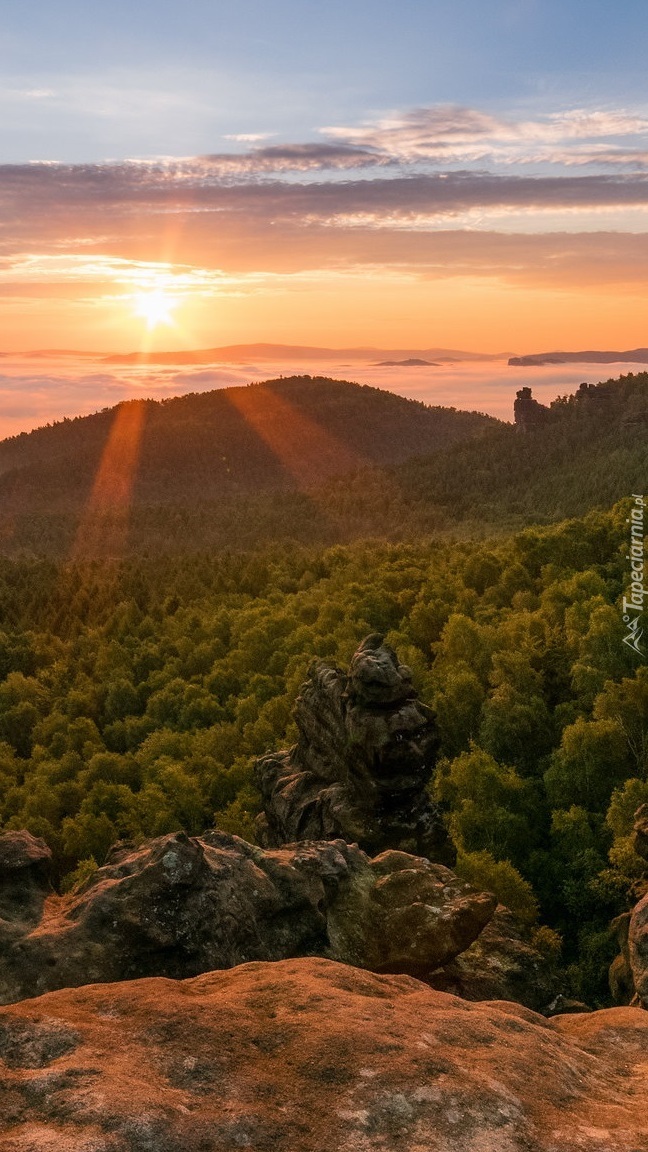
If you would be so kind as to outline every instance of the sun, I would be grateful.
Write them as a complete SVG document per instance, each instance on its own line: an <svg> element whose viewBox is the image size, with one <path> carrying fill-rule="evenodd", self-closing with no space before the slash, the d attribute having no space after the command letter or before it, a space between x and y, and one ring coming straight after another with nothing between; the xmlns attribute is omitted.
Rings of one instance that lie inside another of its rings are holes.
<svg viewBox="0 0 648 1152"><path fill-rule="evenodd" d="M162 325L172 326L174 322L173 313L179 302L178 299L163 289L154 288L137 293L133 298L135 313L145 319L150 330Z"/></svg>

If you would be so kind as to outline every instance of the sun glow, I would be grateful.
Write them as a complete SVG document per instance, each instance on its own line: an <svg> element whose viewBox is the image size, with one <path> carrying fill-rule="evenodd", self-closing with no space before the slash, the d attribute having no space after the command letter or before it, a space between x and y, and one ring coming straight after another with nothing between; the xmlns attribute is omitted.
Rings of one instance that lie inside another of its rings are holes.
<svg viewBox="0 0 648 1152"><path fill-rule="evenodd" d="M179 303L178 298L161 288L154 288L136 293L133 298L135 314L144 318L150 330L162 325L170 326L174 324L173 313Z"/></svg>

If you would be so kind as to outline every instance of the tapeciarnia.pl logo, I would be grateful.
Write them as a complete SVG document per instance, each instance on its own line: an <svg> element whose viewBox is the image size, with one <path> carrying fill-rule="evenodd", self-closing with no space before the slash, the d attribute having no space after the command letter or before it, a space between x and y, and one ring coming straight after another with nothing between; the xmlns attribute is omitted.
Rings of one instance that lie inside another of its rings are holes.
<svg viewBox="0 0 648 1152"><path fill-rule="evenodd" d="M624 595L622 602L623 621L627 628L627 633L623 638L623 643L643 657L644 651L640 644L644 629L640 626L644 608L644 599L648 594L648 590L644 585L645 572L644 523L646 502L643 495L632 494L634 504L626 521L630 526L630 539L629 552L625 557L630 563L631 582L628 596Z"/></svg>

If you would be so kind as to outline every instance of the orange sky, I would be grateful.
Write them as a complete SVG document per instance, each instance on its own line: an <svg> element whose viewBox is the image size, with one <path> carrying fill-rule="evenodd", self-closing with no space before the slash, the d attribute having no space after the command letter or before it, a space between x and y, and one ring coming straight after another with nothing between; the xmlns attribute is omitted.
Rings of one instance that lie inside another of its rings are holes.
<svg viewBox="0 0 648 1152"><path fill-rule="evenodd" d="M598 286L577 289L517 286L492 278L428 279L357 270L353 275L333 274L295 278L280 276L242 291L192 292L173 294L168 319L151 326L136 310L129 294L114 296L111 284L93 286L94 295L60 297L43 285L39 297L6 299L2 305L2 351L60 348L114 352L144 348L177 350L260 341L342 347L361 345L419 348L437 346L475 351L520 353L558 348L632 348L646 343L646 297L633 286L613 293Z"/></svg>
<svg viewBox="0 0 648 1152"><path fill-rule="evenodd" d="M628 0L616 8L603 0L570 0L412 0L330 0L317 5L298 0L164 0L115 0L109 5L77 0L4 5L0 124L0 354L52 347L111 352L267 342L327 346L451 347L488 353L648 346L644 307L648 286L648 111L645 82L648 18L645 0Z"/></svg>
<svg viewBox="0 0 648 1152"><path fill-rule="evenodd" d="M544 140L535 163L508 155L505 165L495 152L514 130L452 108L419 113L357 139L349 129L346 139L289 147L252 147L245 153L173 160L81 165L35 164L0 167L0 352L55 347L109 352L153 348L184 349L261 341L328 346L456 347L471 351L524 353L562 348L630 348L648 344L644 306L648 275L648 178L643 171L590 172L587 155L570 167L564 156L568 144L575 160L606 131L623 135L625 120L600 118L560 149L561 134L573 132L573 120L517 126L522 139ZM457 169L471 134L494 153L491 168ZM447 166L420 159L444 131ZM627 133L636 135L636 118L628 120Z"/></svg>

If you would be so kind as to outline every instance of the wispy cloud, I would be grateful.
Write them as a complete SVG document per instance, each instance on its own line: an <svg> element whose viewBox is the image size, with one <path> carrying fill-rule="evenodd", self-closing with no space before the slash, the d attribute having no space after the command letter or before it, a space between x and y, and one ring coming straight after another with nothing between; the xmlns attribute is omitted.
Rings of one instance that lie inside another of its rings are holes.
<svg viewBox="0 0 648 1152"><path fill-rule="evenodd" d="M625 110L601 110L573 109L536 119L502 119L468 108L449 104L415 110L353 127L332 126L321 130L325 136L371 151L379 156L403 163L427 162L462 163L489 160L499 163L605 163L607 152L614 154L618 138L645 138L648 131L648 118ZM606 148L592 149L592 141L609 140Z"/></svg>
<svg viewBox="0 0 648 1152"><path fill-rule="evenodd" d="M272 286L272 277L339 276L370 270L422 277L488 276L512 283L645 285L648 242L642 216L648 209L648 147L638 146L648 131L648 118L625 110L569 110L534 119L506 119L468 108L437 105L352 128L329 127L327 140L264 145L265 133L238 134L237 142L251 145L241 152L87 165L39 164L7 165L0 168L0 292L5 296L49 291L63 295L111 295L163 284L179 296L251 294ZM527 165L532 156L545 161L552 156L564 166L533 171L513 164L516 157ZM481 162L456 166L461 157L482 157ZM584 172L573 166L600 163L599 170Z"/></svg>
<svg viewBox="0 0 648 1152"><path fill-rule="evenodd" d="M38 87L28 88L16 88L6 87L0 89L0 101L4 99L12 101L37 101L50 100L56 97L57 94L55 89Z"/></svg>
<svg viewBox="0 0 648 1152"><path fill-rule="evenodd" d="M233 134L225 134L223 139L241 143L256 143L269 138L275 134L271 133L237 133Z"/></svg>
<svg viewBox="0 0 648 1152"><path fill-rule="evenodd" d="M153 286L158 288L168 286L179 292L185 291L193 293L201 289L212 289L221 284L225 274L217 270L157 261L142 261L106 256L90 257L72 254L56 255L32 253L14 257L0 257L0 278L5 284L14 283L18 285L51 281L88 284L94 281L103 283L110 282L116 287L141 290Z"/></svg>
<svg viewBox="0 0 648 1152"><path fill-rule="evenodd" d="M648 202L648 175L641 172L579 175L519 175L467 170L407 175L397 172L381 178L334 181L238 181L225 178L210 157L192 160L133 164L72 166L45 164L0 167L0 222L7 226L33 213L74 220L79 213L90 216L110 211L109 220L138 211L140 227L146 212L173 214L205 211L274 214L279 217L327 217L333 211L361 211L374 207L386 210L454 212L476 205L578 206L642 204ZM312 158L311 146L304 146L306 158Z"/></svg>
<svg viewBox="0 0 648 1152"><path fill-rule="evenodd" d="M226 250L205 233L201 245L203 259L218 259L232 270L201 268L188 270L183 266L108 259L72 269L45 257L0 264L0 296L5 299L61 298L95 303L117 298L127 301L149 287L163 288L179 302L242 297L285 291L307 292L328 287L332 292L355 277L361 293L363 283L381 278L396 290L399 279L450 279L482 277L520 286L592 289L615 286L635 291L646 289L648 261L648 234L622 233L609 231L529 233L453 228L424 231L385 223L381 217L367 217L296 229L279 226L262 254L258 250L258 237L244 232L230 239Z"/></svg>
<svg viewBox="0 0 648 1152"><path fill-rule="evenodd" d="M366 147L357 146L350 143L311 142L300 144L271 145L238 155L224 154L212 154L201 158L203 166L215 176L232 174L253 176L289 172L363 169L369 167L393 165L399 161L394 157Z"/></svg>

